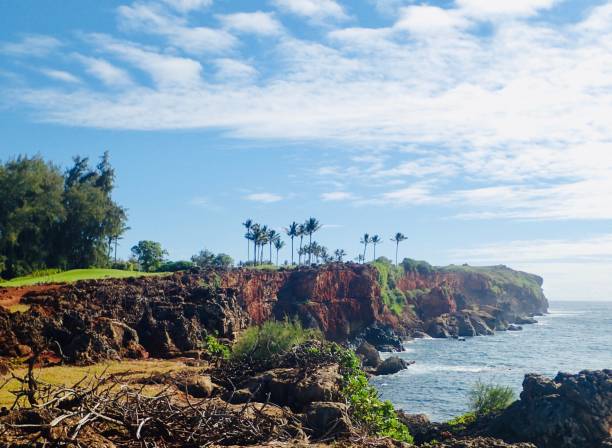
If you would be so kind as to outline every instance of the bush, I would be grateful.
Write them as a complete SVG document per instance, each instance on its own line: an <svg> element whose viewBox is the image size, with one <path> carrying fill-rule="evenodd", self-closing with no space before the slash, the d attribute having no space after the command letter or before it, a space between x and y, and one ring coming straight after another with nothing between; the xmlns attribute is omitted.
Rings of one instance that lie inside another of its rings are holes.
<svg viewBox="0 0 612 448"><path fill-rule="evenodd" d="M268 321L260 326L248 327L239 337L233 347L231 358L233 359L248 358L257 361L264 361L283 354L287 352L295 346L312 339L319 339L321 336L319 331L311 329L304 329L299 321L292 321L286 320L281 322L275 321Z"/></svg>
<svg viewBox="0 0 612 448"><path fill-rule="evenodd" d="M208 335L205 340L204 347L208 353L214 357L225 359L229 359L230 355L230 349L225 345L218 341L216 337L212 335Z"/></svg>
<svg viewBox="0 0 612 448"><path fill-rule="evenodd" d="M112 262L111 268L114 269L126 271L135 271L137 266L136 267L136 263L129 261L122 261L120 260L113 263Z"/></svg>
<svg viewBox="0 0 612 448"><path fill-rule="evenodd" d="M509 387L483 383L478 381L472 388L469 394L469 405L474 414L478 416L483 416L494 412L498 412L508 407L515 399L515 392Z"/></svg>
<svg viewBox="0 0 612 448"><path fill-rule="evenodd" d="M359 359L352 350L341 349L337 357L342 369L344 381L342 392L349 404L349 409L353 420L369 432L380 436L389 437L398 441L409 443L414 443L407 427L399 421L395 409L390 401L381 401L377 390L369 384L366 376L362 369Z"/></svg>
<svg viewBox="0 0 612 448"><path fill-rule="evenodd" d="M188 261L167 261L162 263L157 270L159 272L172 272L183 271L188 270L196 266L194 262Z"/></svg>

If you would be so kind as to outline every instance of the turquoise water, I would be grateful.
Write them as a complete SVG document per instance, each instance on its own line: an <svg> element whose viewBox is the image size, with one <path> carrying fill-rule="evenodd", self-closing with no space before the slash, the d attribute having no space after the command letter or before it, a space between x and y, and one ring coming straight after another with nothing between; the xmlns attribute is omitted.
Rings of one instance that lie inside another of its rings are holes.
<svg viewBox="0 0 612 448"><path fill-rule="evenodd" d="M422 339L406 343L406 352L399 354L403 358L417 362L406 370L391 376L372 378L371 383L380 391L382 398L390 400L397 407L411 413L426 413L432 420L443 421L466 412L467 395L472 385L477 381L507 385L520 392L524 374L533 372L553 376L559 371L576 372L586 369L612 369L612 302L551 302L548 316L538 317L538 324L523 326L523 332L499 332L495 335L469 338L465 342L449 339Z"/></svg>

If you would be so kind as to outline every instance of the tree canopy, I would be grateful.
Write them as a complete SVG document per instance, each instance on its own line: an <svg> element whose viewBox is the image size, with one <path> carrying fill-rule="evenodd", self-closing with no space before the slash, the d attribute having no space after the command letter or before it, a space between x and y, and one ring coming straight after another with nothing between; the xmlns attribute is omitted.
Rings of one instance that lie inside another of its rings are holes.
<svg viewBox="0 0 612 448"><path fill-rule="evenodd" d="M19 276L50 267L65 269L108 266L111 243L122 234L127 219L126 210L114 202L111 195L114 188L115 175L107 152L96 167L91 169L87 158L75 157L73 166L63 173L59 167L45 161L39 156L29 157L21 156L0 164L0 276L5 277Z"/></svg>

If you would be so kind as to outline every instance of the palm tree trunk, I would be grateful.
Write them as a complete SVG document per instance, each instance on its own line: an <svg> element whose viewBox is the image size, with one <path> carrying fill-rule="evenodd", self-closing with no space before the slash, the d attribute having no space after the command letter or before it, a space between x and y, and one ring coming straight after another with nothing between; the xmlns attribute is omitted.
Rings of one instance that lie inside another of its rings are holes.
<svg viewBox="0 0 612 448"><path fill-rule="evenodd" d="M300 242L299 251L298 256L299 254L299 260L298 265L301 265L302 251L303 239L303 235L301 235L300 238Z"/></svg>
<svg viewBox="0 0 612 448"><path fill-rule="evenodd" d="M118 239L116 236L114 244L114 261L116 264L117 260L117 245Z"/></svg>
<svg viewBox="0 0 612 448"><path fill-rule="evenodd" d="M364 243L364 252L363 257L362 264L365 263L367 247L367 243Z"/></svg>
<svg viewBox="0 0 612 448"><path fill-rule="evenodd" d="M310 233L309 236L309 245L312 249L312 233ZM310 250L308 261L310 265L311 263L311 257L312 253Z"/></svg>
<svg viewBox="0 0 612 448"><path fill-rule="evenodd" d="M395 256L396 266L398 266L398 254L399 242L400 241L396 242L396 252Z"/></svg>
<svg viewBox="0 0 612 448"><path fill-rule="evenodd" d="M269 263L272 264L272 239L269 244Z"/></svg>
<svg viewBox="0 0 612 448"><path fill-rule="evenodd" d="M257 265L257 243L255 239L254 240L254 265Z"/></svg>
<svg viewBox="0 0 612 448"><path fill-rule="evenodd" d="M294 262L294 238L292 235L291 240L291 263L293 266Z"/></svg>
<svg viewBox="0 0 612 448"><path fill-rule="evenodd" d="M278 263L279 249L276 249L276 265L278 268Z"/></svg>
<svg viewBox="0 0 612 448"><path fill-rule="evenodd" d="M247 240L247 260L251 259L250 258L250 243L248 239Z"/></svg>

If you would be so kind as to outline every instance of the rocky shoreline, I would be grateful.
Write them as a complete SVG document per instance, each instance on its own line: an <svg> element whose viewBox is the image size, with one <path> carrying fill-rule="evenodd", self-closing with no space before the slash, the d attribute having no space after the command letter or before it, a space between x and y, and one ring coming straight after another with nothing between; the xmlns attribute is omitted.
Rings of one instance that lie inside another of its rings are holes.
<svg viewBox="0 0 612 448"><path fill-rule="evenodd" d="M381 279L382 268L364 265L338 263L318 267L272 271L245 269L194 271L167 276L90 281L34 289L21 297L21 303L31 307L28 311L12 314L0 307L0 357L26 356L35 351L45 351L69 363L85 364L109 358L169 358L197 353L203 336L210 334L231 340L245 327L272 319L297 318L306 326L320 329L327 339L356 346L366 341L381 351L402 351L402 339L427 335L433 337L462 337L491 334L495 331L518 330L517 324L530 323L534 315L546 312L548 304L541 290L541 279L503 267L465 272L429 270L420 274L404 269L394 278ZM389 302L389 295L394 293L394 305Z"/></svg>

